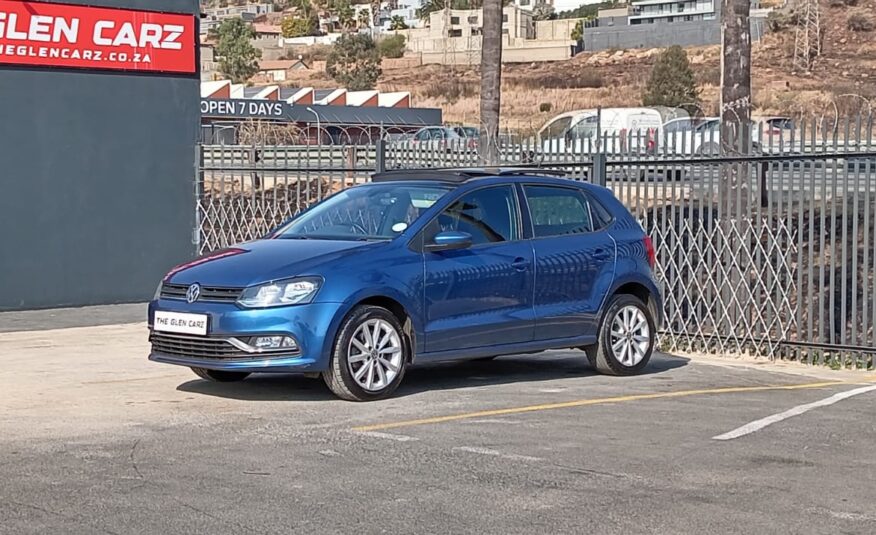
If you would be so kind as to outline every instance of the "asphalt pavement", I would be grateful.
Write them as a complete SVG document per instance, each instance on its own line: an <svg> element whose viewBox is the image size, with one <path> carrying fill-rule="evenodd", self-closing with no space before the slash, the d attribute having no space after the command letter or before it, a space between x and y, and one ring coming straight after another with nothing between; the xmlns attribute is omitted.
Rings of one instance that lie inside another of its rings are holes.
<svg viewBox="0 0 876 535"><path fill-rule="evenodd" d="M874 441L872 375L800 367L657 355L645 375L623 378L599 376L590 371L581 352L572 350L412 368L395 398L371 404L335 400L321 381L296 375L257 375L237 385L202 382L187 369L150 363L144 323L4 333L0 339L0 533L697 533L876 533ZM766 426L727 441L713 438L766 418ZM866 391L833 403L830 396L858 389Z"/></svg>

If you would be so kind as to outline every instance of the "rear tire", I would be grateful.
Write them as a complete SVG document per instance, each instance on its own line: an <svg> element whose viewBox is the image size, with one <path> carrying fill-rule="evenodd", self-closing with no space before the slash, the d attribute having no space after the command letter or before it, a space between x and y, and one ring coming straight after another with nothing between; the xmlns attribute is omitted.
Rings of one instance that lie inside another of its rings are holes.
<svg viewBox="0 0 876 535"><path fill-rule="evenodd" d="M642 371L648 364L652 355L656 339L656 326L651 311L647 305L634 296L626 294L619 294L612 297L600 323L598 343L585 348L590 365L601 373L609 375L633 375Z"/></svg>
<svg viewBox="0 0 876 535"><path fill-rule="evenodd" d="M251 374L248 372L238 372L215 370L193 367L190 369L198 376L203 379L213 382L218 382L222 383L231 382L237 382L245 379Z"/></svg>
<svg viewBox="0 0 876 535"><path fill-rule="evenodd" d="M386 398L394 392L403 379L411 351L409 342L398 319L389 311L381 307L364 305L355 308L342 323L335 340L329 369L322 374L324 381L334 394L343 399L351 401L371 401Z"/></svg>

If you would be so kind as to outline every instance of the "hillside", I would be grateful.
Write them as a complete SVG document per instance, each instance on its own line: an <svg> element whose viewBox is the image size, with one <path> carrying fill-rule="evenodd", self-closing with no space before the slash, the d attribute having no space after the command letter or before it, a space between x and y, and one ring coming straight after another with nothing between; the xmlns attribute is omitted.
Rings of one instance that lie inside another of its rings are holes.
<svg viewBox="0 0 876 535"><path fill-rule="evenodd" d="M837 111L842 114L870 109L867 100L876 104L876 31L856 32L848 30L847 19L852 11L861 11L876 14L876 0L859 0L857 7L842 6L831 7L826 0L822 4L823 52L810 73L797 73L792 66L795 28L791 27L767 35L753 46L753 101L757 113L819 116ZM506 65L503 71L503 126L514 129L527 130L540 127L548 118L563 111L598 106L641 106L641 94L658 50L631 50L579 55L567 62ZM476 123L479 105L478 97L479 77L475 68L432 65L410 70L386 70L380 82L380 87L389 90L413 90L416 105L443 107L446 120ZM720 76L720 46L687 49L700 86L703 114L714 115L718 112ZM550 112L539 112L542 104L551 104Z"/></svg>
<svg viewBox="0 0 876 535"><path fill-rule="evenodd" d="M753 98L756 113L814 116L853 113L869 108L867 101L876 102L876 31L850 31L847 18L853 13L867 13L876 20L876 0L822 0L823 51L811 72L796 72L792 64L795 31L792 24L768 35L753 45ZM556 113L580 108L641 105L641 94L659 49L584 53L564 62L523 64L506 64L503 69L503 126L517 130L534 130ZM415 105L442 108L447 121L476 124L479 106L479 73L477 67L427 65L394 69L385 67L378 87L383 90L405 90L413 92ZM716 115L718 110L720 75L720 46L689 48L688 54L701 90L702 111L706 115ZM320 87L335 87L335 83L322 72L289 82Z"/></svg>

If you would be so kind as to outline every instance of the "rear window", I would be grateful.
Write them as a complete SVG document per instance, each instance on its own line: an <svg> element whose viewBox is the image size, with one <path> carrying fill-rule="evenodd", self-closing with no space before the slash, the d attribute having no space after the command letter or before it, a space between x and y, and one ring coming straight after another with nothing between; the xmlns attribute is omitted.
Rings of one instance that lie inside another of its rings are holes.
<svg viewBox="0 0 876 535"><path fill-rule="evenodd" d="M588 204L582 192L575 189L559 187L537 186L524 186L535 238L577 234L589 232L593 230Z"/></svg>

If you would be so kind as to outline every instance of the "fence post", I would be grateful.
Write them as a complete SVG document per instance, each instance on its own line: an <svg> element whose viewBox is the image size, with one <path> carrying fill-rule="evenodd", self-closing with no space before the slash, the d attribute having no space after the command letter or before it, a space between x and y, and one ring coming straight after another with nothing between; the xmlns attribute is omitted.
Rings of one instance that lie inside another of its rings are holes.
<svg viewBox="0 0 876 535"><path fill-rule="evenodd" d="M376 141L375 150L376 150L375 163L375 172L379 173L386 171L386 140L380 139Z"/></svg>
<svg viewBox="0 0 876 535"><path fill-rule="evenodd" d="M599 152L592 155L592 165L591 182L604 187L607 185L607 161L606 154Z"/></svg>
<svg viewBox="0 0 876 535"><path fill-rule="evenodd" d="M204 144L196 144L195 171L194 190L195 204L194 202L195 215L195 224L192 233L192 244L195 249L195 256L202 254L201 245L201 228L203 224L201 217L201 204L205 187L204 182L205 176L204 172L205 158Z"/></svg>

